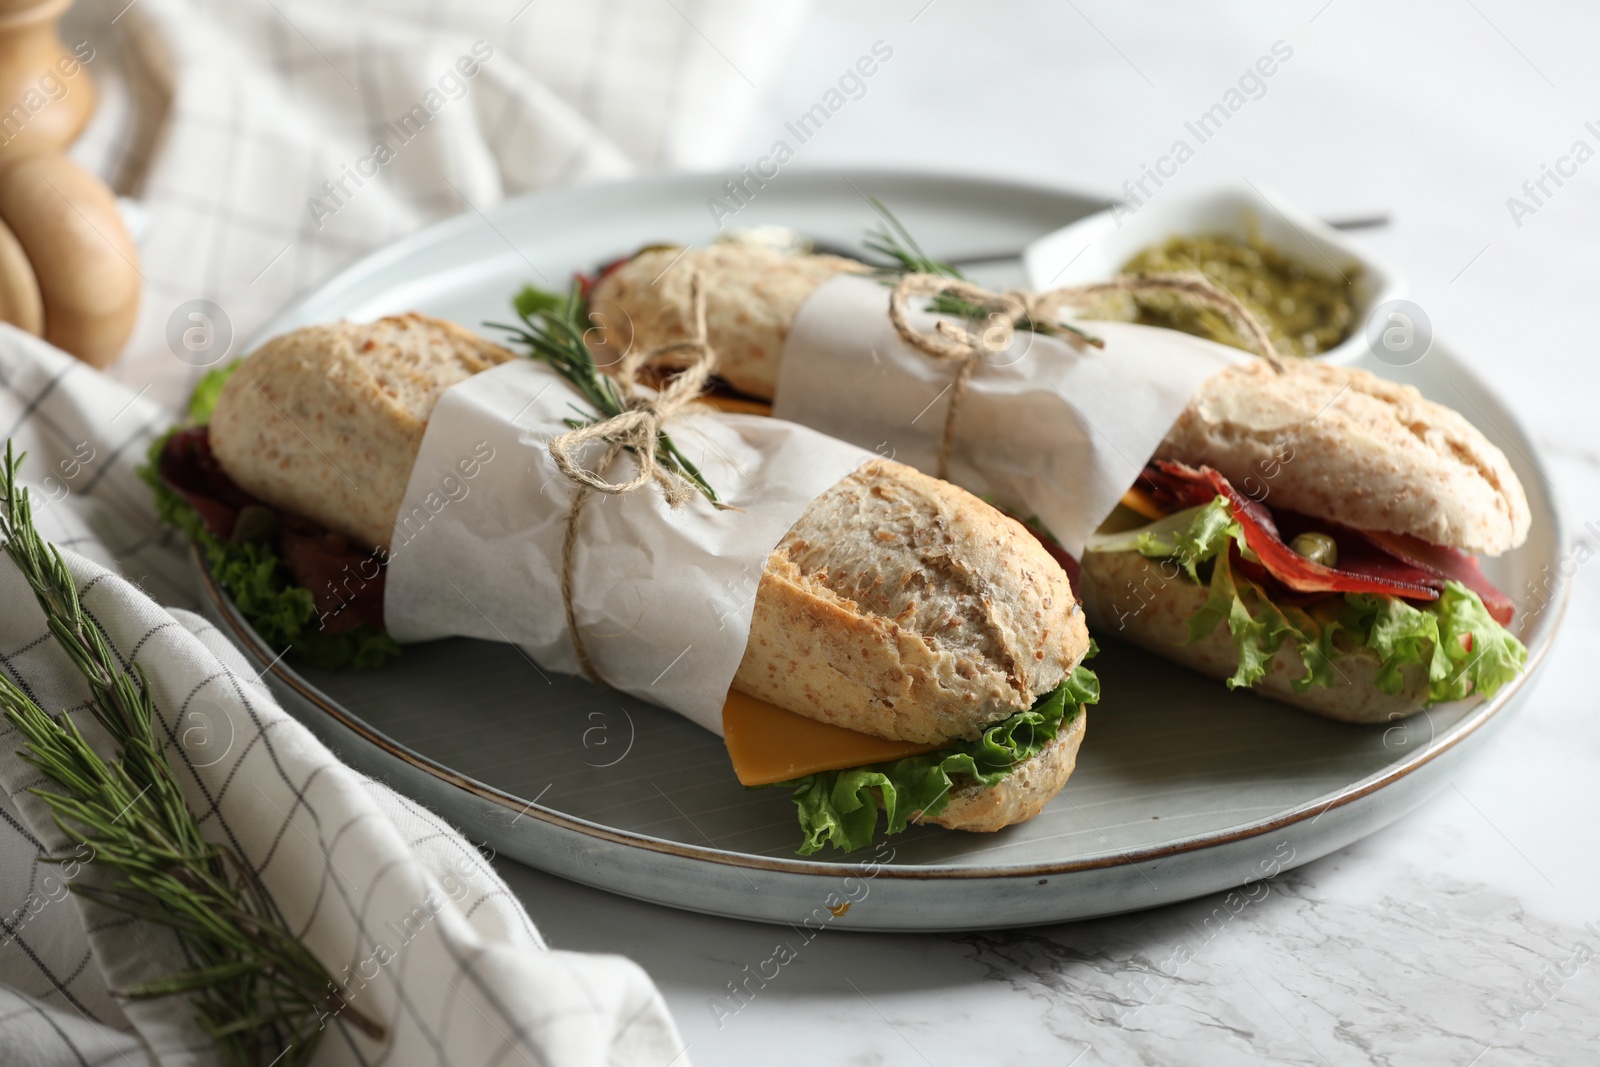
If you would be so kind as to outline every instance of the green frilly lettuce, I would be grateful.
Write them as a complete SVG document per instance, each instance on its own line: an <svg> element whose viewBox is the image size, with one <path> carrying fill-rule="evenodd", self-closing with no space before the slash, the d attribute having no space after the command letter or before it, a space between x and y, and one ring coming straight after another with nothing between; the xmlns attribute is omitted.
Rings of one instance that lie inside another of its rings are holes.
<svg viewBox="0 0 1600 1067"><path fill-rule="evenodd" d="M915 813L936 816L948 805L951 790L975 783L988 788L1000 782L1018 764L1036 755L1083 711L1083 705L1099 701L1099 682L1093 672L1080 665L1055 689L1039 698L1031 708L1017 713L987 728L977 740L960 742L935 752L872 765L817 773L780 785L792 788L804 837L799 853L807 856L829 845L849 852L869 845L877 829L880 811L885 817L885 834L900 833Z"/></svg>
<svg viewBox="0 0 1600 1067"><path fill-rule="evenodd" d="M225 541L208 532L198 511L159 479L159 457L170 435L183 427L176 427L154 441L138 474L153 490L159 520L180 530L200 550L208 571L266 643L276 649L291 647L294 655L318 668L373 667L400 653L400 646L387 634L365 624L350 631L331 635L320 629L312 593L295 584L271 541ZM191 425L208 421L221 390L238 362L208 371L193 392L187 412Z"/></svg>
<svg viewBox="0 0 1600 1067"><path fill-rule="evenodd" d="M1303 608L1275 605L1261 586L1235 570L1225 547L1233 541L1246 559L1255 559L1225 497L1219 496L1208 503L1170 516L1140 530L1094 539L1089 547L1099 551L1137 551L1148 557L1169 560L1196 582L1202 581L1200 567L1210 563L1207 600L1188 621L1190 641L1203 639L1225 622L1238 656L1238 670L1226 681L1230 688L1251 686L1263 677L1286 641L1296 651L1306 671L1292 683L1297 691L1336 684L1338 659L1362 648L1374 653L1381 663L1375 682L1385 694L1401 691L1405 666L1424 665L1429 678L1428 703L1460 699L1470 694L1492 695L1520 671L1528 658L1525 646L1490 617L1478 595L1457 582L1449 581L1437 600L1419 607L1392 596L1349 593Z"/></svg>

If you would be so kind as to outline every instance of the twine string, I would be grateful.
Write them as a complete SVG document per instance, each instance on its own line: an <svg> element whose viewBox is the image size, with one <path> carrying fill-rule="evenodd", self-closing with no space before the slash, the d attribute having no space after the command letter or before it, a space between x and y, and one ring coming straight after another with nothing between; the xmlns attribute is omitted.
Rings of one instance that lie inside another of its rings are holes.
<svg viewBox="0 0 1600 1067"><path fill-rule="evenodd" d="M567 628L581 672L593 683L605 684L590 656L576 621L573 590L574 559L578 542L579 521L586 502L595 493L619 497L655 482L671 508L682 507L696 492L689 480L657 460L664 423L691 410L707 387L716 365L716 356L707 339L706 304L700 274L694 271L689 278L692 328L689 338L667 342L642 352L625 354L614 377L625 409L615 416L574 428L553 438L547 446L554 464L576 489L568 511L562 547L561 591ZM687 364L657 391L639 390L639 375L645 368L669 356L689 357ZM633 454L638 469L626 481L608 482L606 472L625 449ZM608 445L593 470L584 467L577 454L586 444L603 440Z"/></svg>
<svg viewBox="0 0 1600 1067"><path fill-rule="evenodd" d="M1032 328L1035 323L1054 326L1062 309L1081 305L1108 292L1168 292L1188 302L1205 305L1222 313L1250 342L1256 352L1280 375L1287 369L1261 322L1235 297L1198 274L1157 274L1120 276L1107 281L1034 293L1020 290L993 291L966 280L931 274L916 273L903 276L891 293L888 317L902 340L937 361L954 363L956 367L939 446L936 474L947 479L959 411L976 364L987 354L1008 348L1017 328ZM941 318L931 333L919 330L909 322L910 301L915 297L935 297L950 295L979 309L992 325L978 335L957 324Z"/></svg>

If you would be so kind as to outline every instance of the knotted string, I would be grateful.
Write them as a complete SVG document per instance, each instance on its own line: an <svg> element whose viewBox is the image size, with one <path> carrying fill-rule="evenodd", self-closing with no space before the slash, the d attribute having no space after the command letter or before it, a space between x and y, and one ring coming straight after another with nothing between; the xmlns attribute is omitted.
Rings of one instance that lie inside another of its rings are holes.
<svg viewBox="0 0 1600 1067"><path fill-rule="evenodd" d="M548 450L558 469L576 487L567 518L562 550L561 590L567 627L582 674L595 684L605 684L593 663L578 629L573 601L573 566L580 514L592 492L615 496L629 493L655 480L670 507L679 508L697 491L684 476L659 462L658 449L664 423L694 408L715 370L716 356L707 339L706 304L698 271L690 274L691 336L665 343L638 354L631 351L623 357L614 376L625 409L617 415L569 430L549 441ZM642 369L665 357L687 355L690 361L657 391L640 391L637 380ZM606 481L606 471L625 449L634 455L638 470L627 482ZM574 454L586 444L602 439L608 446L592 471L583 467Z"/></svg>
<svg viewBox="0 0 1600 1067"><path fill-rule="evenodd" d="M939 447L936 474L947 479L958 413L972 374L983 355L1007 349L1017 328L1036 323L1049 327L1056 326L1060 311L1110 292L1171 292L1183 299L1218 309L1250 340L1256 352L1281 375L1286 369L1264 327L1237 298L1197 274L1156 274L1121 276L1102 282L1035 293L1018 290L996 292L966 280L921 273L904 275L891 293L889 315L898 335L908 344L937 361L957 364ZM909 321L909 300L918 296L934 297L947 294L979 308L994 325L976 335L949 320L939 319L933 333L918 331Z"/></svg>

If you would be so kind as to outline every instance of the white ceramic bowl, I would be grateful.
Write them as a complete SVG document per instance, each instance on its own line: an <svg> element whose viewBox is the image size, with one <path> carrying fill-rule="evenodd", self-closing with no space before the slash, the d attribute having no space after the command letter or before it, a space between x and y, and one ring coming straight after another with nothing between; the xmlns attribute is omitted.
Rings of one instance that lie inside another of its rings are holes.
<svg viewBox="0 0 1600 1067"><path fill-rule="evenodd" d="M1348 339L1314 358L1335 363L1349 363L1368 353L1365 325L1375 307L1404 295L1407 284L1395 269L1335 229L1290 204L1279 195L1244 182L1189 195L1166 193L1137 208L1115 207L1081 219L1030 244L1023 253L1029 285L1040 290L1100 281L1113 276L1139 251L1180 235L1219 235L1245 240L1253 222L1268 244L1324 273L1360 271L1355 279L1356 325Z"/></svg>

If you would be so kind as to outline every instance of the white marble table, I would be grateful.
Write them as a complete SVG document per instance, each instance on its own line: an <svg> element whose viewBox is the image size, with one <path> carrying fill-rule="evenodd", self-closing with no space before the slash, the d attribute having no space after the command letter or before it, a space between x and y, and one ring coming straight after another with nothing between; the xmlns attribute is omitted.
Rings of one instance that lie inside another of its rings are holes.
<svg viewBox="0 0 1600 1067"><path fill-rule="evenodd" d="M667 994L696 1063L1121 1064L1576 1064L1597 1060L1600 932L1600 681L1600 561L1578 565L1567 624L1530 705L1485 755L1421 810L1363 843L1282 876L1219 930L1201 926L1221 897L1118 918L1039 929L940 936L822 934L741 1010L729 1014L726 989L793 935L784 929L689 915L609 896L507 864L504 871L555 946L626 953L646 967ZM784 72L729 155L730 172L757 157L879 39L894 55L797 155L793 165L876 164L1006 175L1113 193L1155 161L1278 40L1293 54L1167 184L1170 189L1247 176L1328 217L1387 212L1393 223L1365 238L1404 270L1439 332L1505 394L1538 435L1575 536L1600 556L1600 365L1596 360L1600 159L1563 162L1579 139L1600 152L1600 67L1593 54L1600 9L1498 2L1391 5L1351 0L1197 5L1027 2L1009 5L907 0L872 7L832 0L813 12ZM1576 173L1531 200L1522 183L1539 181L1545 164Z"/></svg>

